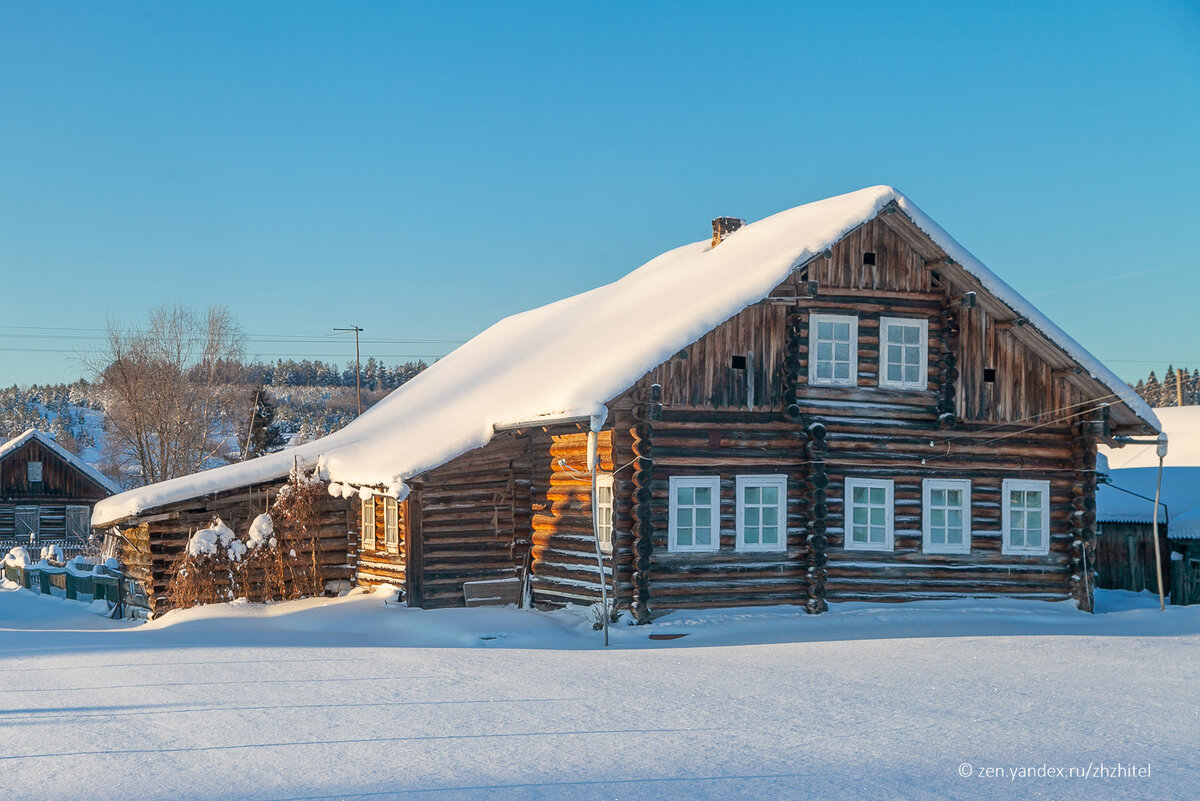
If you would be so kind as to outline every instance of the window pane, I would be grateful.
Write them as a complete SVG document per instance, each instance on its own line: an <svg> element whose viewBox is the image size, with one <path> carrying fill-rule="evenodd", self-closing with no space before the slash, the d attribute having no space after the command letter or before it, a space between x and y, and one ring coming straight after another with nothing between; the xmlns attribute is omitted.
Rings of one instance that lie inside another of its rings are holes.
<svg viewBox="0 0 1200 801"><path fill-rule="evenodd" d="M944 503L951 506L961 507L963 503L963 495L962 490L954 489L943 491Z"/></svg>
<svg viewBox="0 0 1200 801"><path fill-rule="evenodd" d="M832 366L831 362L826 361L817 363L816 374L817 378L822 379L831 379L833 374Z"/></svg>
<svg viewBox="0 0 1200 801"><path fill-rule="evenodd" d="M887 359L888 363L898 363L902 361L903 355L903 349L898 345L889 345L887 349Z"/></svg>
<svg viewBox="0 0 1200 801"><path fill-rule="evenodd" d="M946 532L945 542L948 544L961 545L963 541L962 528L949 528Z"/></svg>
<svg viewBox="0 0 1200 801"><path fill-rule="evenodd" d="M1028 530L1026 533L1026 546L1030 548L1038 548L1042 546L1042 536L1040 530Z"/></svg>
<svg viewBox="0 0 1200 801"><path fill-rule="evenodd" d="M855 486L852 493L853 497L853 502L856 504L864 504L868 499L867 487Z"/></svg>
<svg viewBox="0 0 1200 801"><path fill-rule="evenodd" d="M746 507L744 511L745 524L749 526L757 526L760 522L760 509L757 507Z"/></svg>
<svg viewBox="0 0 1200 801"><path fill-rule="evenodd" d="M835 378L842 379L849 379L849 365L844 362L839 362L835 364L834 374Z"/></svg>
<svg viewBox="0 0 1200 801"><path fill-rule="evenodd" d="M677 526L681 528L690 528L693 524L693 508L681 508L678 509L678 517Z"/></svg>
<svg viewBox="0 0 1200 801"><path fill-rule="evenodd" d="M1032 490L1025 493L1026 507L1030 509L1041 509L1041 491L1037 490Z"/></svg>
<svg viewBox="0 0 1200 801"><path fill-rule="evenodd" d="M743 531L744 535L744 540L746 544L759 544L759 530L757 526L746 526Z"/></svg>
<svg viewBox="0 0 1200 801"><path fill-rule="evenodd" d="M900 365L896 363L888 364L886 372L888 380L892 382L900 382L902 379L902 369Z"/></svg>
<svg viewBox="0 0 1200 801"><path fill-rule="evenodd" d="M695 530L695 543L697 546L706 545L704 546L711 545L711 528L707 527L697 526Z"/></svg>
<svg viewBox="0 0 1200 801"><path fill-rule="evenodd" d="M880 506L885 503L885 489L878 487L873 487L869 489L870 504Z"/></svg>
<svg viewBox="0 0 1200 801"><path fill-rule="evenodd" d="M870 529L870 540L875 543L883 543L885 540L885 531L883 527L873 525Z"/></svg>
<svg viewBox="0 0 1200 801"><path fill-rule="evenodd" d="M762 522L764 525L777 526L779 521L778 522L779 511L777 506L769 506L762 509Z"/></svg>
<svg viewBox="0 0 1200 801"><path fill-rule="evenodd" d="M1023 512L1014 510L1011 514L1010 519L1010 524L1013 529L1022 530L1026 528L1025 517L1025 513Z"/></svg>
<svg viewBox="0 0 1200 801"><path fill-rule="evenodd" d="M681 505L692 505L694 502L694 488L685 486L677 488L677 502Z"/></svg>
<svg viewBox="0 0 1200 801"><path fill-rule="evenodd" d="M1038 511L1030 511L1025 513L1026 521L1026 528L1031 531L1040 531L1042 527L1042 516L1040 510Z"/></svg>
<svg viewBox="0 0 1200 801"><path fill-rule="evenodd" d="M870 510L870 521L873 526L881 526L885 525L885 509L878 507L872 507Z"/></svg>
<svg viewBox="0 0 1200 801"><path fill-rule="evenodd" d="M711 503L711 487L695 487L695 505L706 505Z"/></svg>
<svg viewBox="0 0 1200 801"><path fill-rule="evenodd" d="M677 528L677 543L681 546L691 546L693 543L692 530L689 528Z"/></svg>
<svg viewBox="0 0 1200 801"><path fill-rule="evenodd" d="M1013 547L1024 547L1025 543L1025 538L1023 530L1014 528L1011 532L1011 539Z"/></svg>
<svg viewBox="0 0 1200 801"><path fill-rule="evenodd" d="M747 486L744 490L744 501L748 504L757 504L760 502L761 492L761 488L756 486Z"/></svg>
<svg viewBox="0 0 1200 801"><path fill-rule="evenodd" d="M833 325L829 322L822 321L817 323L817 336L819 340L830 340L833 336Z"/></svg>
<svg viewBox="0 0 1200 801"><path fill-rule="evenodd" d="M934 509L930 511L931 521L931 525L936 528L943 528L946 524L946 512L942 509Z"/></svg>
<svg viewBox="0 0 1200 801"><path fill-rule="evenodd" d="M844 361L848 361L850 357L850 346L846 343L836 343L834 346L834 359L839 362Z"/></svg>
<svg viewBox="0 0 1200 801"><path fill-rule="evenodd" d="M906 344L912 344L914 345L919 343L920 329L918 326L905 326L903 329L903 342Z"/></svg>
<svg viewBox="0 0 1200 801"><path fill-rule="evenodd" d="M712 511L710 507L705 506L695 508L695 523L697 527L708 527L712 525Z"/></svg>
<svg viewBox="0 0 1200 801"><path fill-rule="evenodd" d="M917 383L920 379L919 372L919 368L915 366L904 366L904 383Z"/></svg>
<svg viewBox="0 0 1200 801"><path fill-rule="evenodd" d="M1024 492L1017 490L1010 491L1010 506L1017 508L1023 506L1024 500Z"/></svg>
<svg viewBox="0 0 1200 801"><path fill-rule="evenodd" d="M761 541L765 544L779 544L779 539L778 528L763 526L761 534Z"/></svg>
<svg viewBox="0 0 1200 801"><path fill-rule="evenodd" d="M833 347L832 343L825 341L819 341L816 348L817 359L820 361L828 361L832 359L833 355Z"/></svg>
<svg viewBox="0 0 1200 801"><path fill-rule="evenodd" d="M778 504L778 495L779 489L775 486L764 486L762 489L762 502L765 504Z"/></svg>
<svg viewBox="0 0 1200 801"><path fill-rule="evenodd" d="M963 514L961 509L950 509L947 514L947 524L952 527L957 528L961 528L963 524Z"/></svg>
<svg viewBox="0 0 1200 801"><path fill-rule="evenodd" d="M853 518L852 522L857 525L862 525L868 523L868 509L864 506L855 506L853 509Z"/></svg>
<svg viewBox="0 0 1200 801"><path fill-rule="evenodd" d="M833 337L837 340L843 342L848 342L850 338L850 325L847 323L833 323Z"/></svg>
<svg viewBox="0 0 1200 801"><path fill-rule="evenodd" d="M852 538L855 543L866 543L868 540L867 530L865 526L859 526L855 525L852 530Z"/></svg>

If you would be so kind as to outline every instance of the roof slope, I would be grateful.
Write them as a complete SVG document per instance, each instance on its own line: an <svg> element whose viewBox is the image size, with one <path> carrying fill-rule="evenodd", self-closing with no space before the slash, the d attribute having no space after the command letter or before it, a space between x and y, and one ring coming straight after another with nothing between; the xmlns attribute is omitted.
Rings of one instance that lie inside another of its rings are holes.
<svg viewBox="0 0 1200 801"><path fill-rule="evenodd" d="M49 434L33 429L28 429L23 433L0 446L0 460L5 458L28 442L35 439L46 447L53 451L78 470L110 493L116 493L120 491L118 486L94 467L61 446Z"/></svg>
<svg viewBox="0 0 1200 801"><path fill-rule="evenodd" d="M797 267L826 249L893 202L954 259L1134 409L1145 422L1158 428L1153 414L1125 384L979 262L895 188L877 186L790 209L741 228L714 250L707 240L671 250L611 284L501 320L405 384L345 428L319 440L283 452L126 492L97 505L93 522L103 526L153 507L213 492L285 476L296 458L310 464L318 461L323 477L350 484L391 486L489 442L496 426L545 418L604 414L604 404L636 382L642 375L746 307L763 299ZM609 336L610 332L637 329L639 336ZM552 381L547 381L546 365L558 365Z"/></svg>

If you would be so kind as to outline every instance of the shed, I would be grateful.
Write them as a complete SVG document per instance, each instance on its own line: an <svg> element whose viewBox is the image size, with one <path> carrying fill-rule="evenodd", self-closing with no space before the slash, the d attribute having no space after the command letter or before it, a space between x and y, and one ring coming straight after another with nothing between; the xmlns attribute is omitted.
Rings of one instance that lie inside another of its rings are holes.
<svg viewBox="0 0 1200 801"><path fill-rule="evenodd" d="M95 468L57 443L48 433L30 429L0 446L0 550L5 551L17 545L36 551L46 546L55 545L66 554L80 550L90 535L90 516L95 503L119 491L115 484Z"/></svg>
<svg viewBox="0 0 1200 801"><path fill-rule="evenodd" d="M1155 489L1158 476L1158 459L1153 445L1128 445L1119 449L1103 448L1099 456L1100 485L1097 497L1097 518L1100 528L1097 557L1098 587L1134 590L1156 590L1153 535ZM1158 518L1162 575L1173 604L1200 604L1200 406L1187 406L1154 409L1170 442L1164 462Z"/></svg>

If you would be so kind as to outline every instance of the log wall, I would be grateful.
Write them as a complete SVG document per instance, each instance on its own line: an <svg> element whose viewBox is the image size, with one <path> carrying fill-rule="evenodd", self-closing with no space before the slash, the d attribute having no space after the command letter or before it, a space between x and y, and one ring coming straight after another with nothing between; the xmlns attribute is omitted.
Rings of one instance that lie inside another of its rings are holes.
<svg viewBox="0 0 1200 801"><path fill-rule="evenodd" d="M420 492L419 520L421 529L419 547L423 561L421 605L427 607L464 606L463 583L467 581L513 577L524 567L531 542L531 515L545 510L547 500L532 491L531 434L508 431L497 434L489 444L456 458L411 482Z"/></svg>
<svg viewBox="0 0 1200 801"><path fill-rule="evenodd" d="M191 535L196 531L209 526L214 516L219 516L225 524L240 536L244 536L254 518L267 510L285 481L218 493L163 506L133 521L133 526L121 526L123 538L122 561L131 577L139 579L146 588L152 611L157 615L169 609L166 594L172 564L183 551ZM315 522L321 562L328 580L347 580L351 578L358 538L356 500L349 501L324 495L319 503Z"/></svg>

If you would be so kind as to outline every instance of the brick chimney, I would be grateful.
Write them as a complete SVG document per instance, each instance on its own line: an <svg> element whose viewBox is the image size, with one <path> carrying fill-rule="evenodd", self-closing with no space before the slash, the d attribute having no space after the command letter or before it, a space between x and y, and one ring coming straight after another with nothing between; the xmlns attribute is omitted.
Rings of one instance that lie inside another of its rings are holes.
<svg viewBox="0 0 1200 801"><path fill-rule="evenodd" d="M724 238L736 231L745 224L745 220L733 217L719 217L712 220L712 228L713 234L712 243L712 247L714 247L722 242Z"/></svg>

